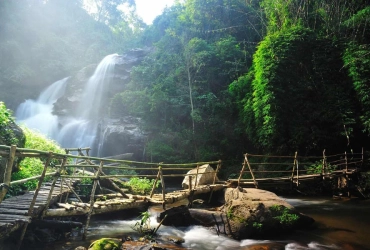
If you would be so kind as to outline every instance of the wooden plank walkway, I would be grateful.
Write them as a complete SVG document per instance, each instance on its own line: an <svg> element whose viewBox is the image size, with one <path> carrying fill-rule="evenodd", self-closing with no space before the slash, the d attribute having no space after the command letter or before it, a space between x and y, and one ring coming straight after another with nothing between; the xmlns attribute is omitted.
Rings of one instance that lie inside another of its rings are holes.
<svg viewBox="0 0 370 250"><path fill-rule="evenodd" d="M93 206L92 215L96 214L100 214L113 212L127 209L138 208L143 208L147 207L151 205L166 204L172 204L178 201L189 198L193 195L197 195L201 194L210 193L220 190L228 186L224 184L214 184L212 185L204 185L198 186L191 191L189 190L178 190L171 192L165 194L165 202L163 202L163 198L162 194L154 194L153 197L147 196L133 195L129 195L129 198L124 198L119 194L114 194L116 197L102 201L95 201ZM68 203L58 203L56 204L59 208L48 209L45 214L45 217L52 217L73 216L84 215L88 213L90 209L90 204L86 203L74 202Z"/></svg>
<svg viewBox="0 0 370 250"><path fill-rule="evenodd" d="M34 195L34 191L28 192L22 195L11 197L2 201L0 204L0 240L6 237L11 233L22 227L27 223L31 223L32 219L40 216L45 207L47 203L47 198L50 191L51 183L45 183L40 189L33 208L32 212L29 216L28 212ZM61 186L60 182L57 182L52 194L50 204L52 204L58 201L62 195L70 192L69 188L64 183L61 190L60 186Z"/></svg>

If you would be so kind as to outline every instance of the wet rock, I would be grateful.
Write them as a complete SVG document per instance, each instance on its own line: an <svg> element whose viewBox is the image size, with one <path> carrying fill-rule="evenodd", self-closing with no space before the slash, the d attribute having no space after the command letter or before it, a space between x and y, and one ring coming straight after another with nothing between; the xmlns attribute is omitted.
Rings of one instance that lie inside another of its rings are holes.
<svg viewBox="0 0 370 250"><path fill-rule="evenodd" d="M221 229L226 229L222 232L236 239L244 239L253 236L265 236L271 234L281 233L300 228L308 227L315 221L311 218L299 213L289 204L280 198L274 193L258 189L249 189L245 192L237 188L227 188L224 192L225 203L221 210L226 218L226 225L219 226L221 233Z"/></svg>
<svg viewBox="0 0 370 250"><path fill-rule="evenodd" d="M79 246L74 249L75 250L86 250L88 249L82 246Z"/></svg>
<svg viewBox="0 0 370 250"><path fill-rule="evenodd" d="M169 236L164 236L160 239L163 239L165 241L172 242L176 244L181 244L185 242L185 240L181 237L173 235L167 235Z"/></svg>
<svg viewBox="0 0 370 250"><path fill-rule="evenodd" d="M162 221L165 216L167 216L165 220L164 220L162 224L164 225L178 227L185 226L189 226L193 225L197 223L192 217L189 211L189 208L185 205L181 205L183 206L174 207L167 210L161 213L157 219L158 221Z"/></svg>

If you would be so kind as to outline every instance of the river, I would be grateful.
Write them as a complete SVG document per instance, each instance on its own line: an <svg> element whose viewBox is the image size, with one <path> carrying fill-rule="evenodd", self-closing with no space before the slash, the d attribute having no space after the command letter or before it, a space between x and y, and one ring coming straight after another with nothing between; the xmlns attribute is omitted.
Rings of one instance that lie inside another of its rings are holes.
<svg viewBox="0 0 370 250"><path fill-rule="evenodd" d="M299 211L315 219L315 224L314 228L307 230L300 230L285 236L280 235L275 238L261 239L250 239L239 241L233 240L224 236L218 236L205 228L199 226L195 226L186 228L176 228L165 226L161 226L158 232L161 235L172 235L181 237L186 241L181 246L185 249L209 250L258 249L286 249L293 250L316 249L342 249L347 250L356 249L370 249L370 235L368 231L370 224L370 200L346 199L316 198L310 198L282 197ZM81 241L81 237L71 238L70 241L51 245L40 248L40 250L59 249L73 249L78 246L88 246L93 240L105 237L121 237L129 235L134 238L139 237L132 228L137 221L138 217L126 216L122 214L109 217L105 216L97 217L93 217L86 242ZM160 208L153 207L149 210L151 214L159 213ZM158 225L153 218L151 227Z"/></svg>

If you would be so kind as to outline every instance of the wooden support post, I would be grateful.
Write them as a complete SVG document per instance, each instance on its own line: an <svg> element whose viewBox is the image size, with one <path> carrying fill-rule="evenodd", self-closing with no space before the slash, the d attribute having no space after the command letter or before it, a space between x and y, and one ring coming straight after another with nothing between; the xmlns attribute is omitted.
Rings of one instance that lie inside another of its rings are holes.
<svg viewBox="0 0 370 250"><path fill-rule="evenodd" d="M297 183L296 184L298 188L299 185L299 164L298 159L296 159L296 163L297 175Z"/></svg>
<svg viewBox="0 0 370 250"><path fill-rule="evenodd" d="M154 183L150 194L150 197L151 199L154 193L155 188L158 180L160 177L160 173L158 170L157 176Z"/></svg>
<svg viewBox="0 0 370 250"><path fill-rule="evenodd" d="M216 178L220 168L221 168L221 160L219 160L219 161L216 168L215 174L213 180L213 185L215 184ZM210 193L209 200L208 198L208 202L209 204L212 198L213 192L213 187Z"/></svg>
<svg viewBox="0 0 370 250"><path fill-rule="evenodd" d="M213 183L214 185L217 177L217 175L221 167L221 160L219 160L219 161L216 168L215 175L214 176Z"/></svg>
<svg viewBox="0 0 370 250"><path fill-rule="evenodd" d="M363 167L364 159L364 149L362 146L362 151L361 155L362 153L361 162L361 169Z"/></svg>
<svg viewBox="0 0 370 250"><path fill-rule="evenodd" d="M324 175L325 173L326 167L326 163L325 148L323 151L322 167L322 169L321 174Z"/></svg>
<svg viewBox="0 0 370 250"><path fill-rule="evenodd" d="M57 172L53 178L53 182L52 182L50 190L48 196L44 211L42 212L41 219L43 219L49 206L52 196L52 194L54 190L55 185L58 179L62 169L64 169L64 167L67 161L67 157L63 158L60 168L57 171Z"/></svg>
<svg viewBox="0 0 370 250"><path fill-rule="evenodd" d="M87 231L89 226L91 216L93 211L94 201L94 197L96 189L99 176L102 170L103 164L104 164L102 160L97 171L93 185L93 186L90 198L90 204L89 211L87 215L87 219L86 224L84 230L82 239L85 240L86 240Z"/></svg>
<svg viewBox="0 0 370 250"><path fill-rule="evenodd" d="M244 172L246 164L246 153L245 156L241 171L240 170L240 174L238 180L238 186L240 186L240 181Z"/></svg>
<svg viewBox="0 0 370 250"><path fill-rule="evenodd" d="M165 209L165 201L166 203L165 196L165 185L163 175L162 168L163 167L159 166L159 170L161 182L162 190L163 207L164 211Z"/></svg>
<svg viewBox="0 0 370 250"><path fill-rule="evenodd" d="M53 154L54 153L50 152L49 153L48 157L45 163L43 171L39 180L38 183L36 190L34 191L34 195L29 208L28 213L29 216L32 216L34 206L36 202L37 197L43 181L45 177L46 172L52 158Z"/></svg>
<svg viewBox="0 0 370 250"><path fill-rule="evenodd" d="M247 164L253 179L254 184L256 188L258 188L258 184L255 179L255 177L253 173L253 171L249 163L248 158L248 154L245 154L245 160Z"/></svg>
<svg viewBox="0 0 370 250"><path fill-rule="evenodd" d="M296 150L295 155L293 163L293 166L291 178L291 183L293 183L294 179L294 175L296 166L297 152ZM293 186L292 184L291 188Z"/></svg>
<svg viewBox="0 0 370 250"><path fill-rule="evenodd" d="M12 169L15 157L16 150L16 146L14 145L10 146L9 157L6 164L3 180L2 189L0 189L0 203L2 202L8 190L11 180Z"/></svg>
<svg viewBox="0 0 370 250"><path fill-rule="evenodd" d="M193 176L189 175L189 196L188 198L189 202L188 207L191 208L192 208L194 196L194 193L192 185L192 177Z"/></svg>
<svg viewBox="0 0 370 250"><path fill-rule="evenodd" d="M69 183L64 179L65 184L67 185L70 190L76 197L82 204L83 202L76 192L74 190L70 183ZM68 196L67 194L66 201L68 197Z"/></svg>
<svg viewBox="0 0 370 250"><path fill-rule="evenodd" d="M21 234L16 246L16 250L20 250L22 245L23 239L24 237L29 223L27 222L26 222L23 227L21 233Z"/></svg>
<svg viewBox="0 0 370 250"><path fill-rule="evenodd" d="M196 189L197 185L198 178L199 168L199 164L197 164L197 169L196 173L195 182L194 189Z"/></svg>
<svg viewBox="0 0 370 250"><path fill-rule="evenodd" d="M27 215L32 217L33 209L36 202L37 197L43 181L46 173L47 168L49 165L52 158L53 153L51 152L49 152L49 154L44 166L44 168L40 178L39 179L37 187L35 191L34 190L34 195L29 208ZM29 223L27 221L23 227L16 249L19 250L21 247L25 233L27 229Z"/></svg>
<svg viewBox="0 0 370 250"><path fill-rule="evenodd" d="M346 150L344 156L345 154L345 163L346 169L345 170L347 174L348 171L348 162Z"/></svg>

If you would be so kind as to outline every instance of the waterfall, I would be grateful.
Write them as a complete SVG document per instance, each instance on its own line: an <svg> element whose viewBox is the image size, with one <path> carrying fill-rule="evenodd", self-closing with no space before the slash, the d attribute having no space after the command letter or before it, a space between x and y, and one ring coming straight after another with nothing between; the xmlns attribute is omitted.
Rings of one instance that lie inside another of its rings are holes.
<svg viewBox="0 0 370 250"><path fill-rule="evenodd" d="M37 100L33 100L29 99L24 102L20 104L16 111L16 119L18 123L23 124L32 129L37 130L42 133L53 139L56 139L58 132L58 117L52 114L53 105L57 100L59 98L64 95L65 91L66 85L68 78L65 78L54 83L47 88L43 91L41 93Z"/></svg>
<svg viewBox="0 0 370 250"><path fill-rule="evenodd" d="M46 135L50 138L57 141L62 147L69 148L92 147L97 134L102 117L101 102L105 91L105 87L109 87L109 80L114 68L115 62L115 58L119 55L113 54L107 56L100 62L95 71L84 86L82 95L79 103L76 108L76 112L63 117L59 117L52 114L53 104L61 97L65 94L66 84L68 84L68 77L54 83L41 93L37 100L27 100L19 106L16 112L16 119L18 123L23 123L28 127L37 130Z"/></svg>

